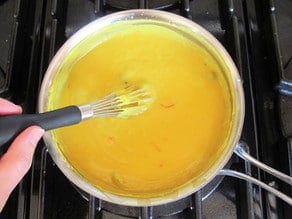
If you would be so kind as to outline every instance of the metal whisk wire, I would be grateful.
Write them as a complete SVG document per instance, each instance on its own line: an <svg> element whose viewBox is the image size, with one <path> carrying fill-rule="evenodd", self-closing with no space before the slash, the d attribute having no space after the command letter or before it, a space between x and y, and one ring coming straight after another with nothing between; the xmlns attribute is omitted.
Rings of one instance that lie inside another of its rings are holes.
<svg viewBox="0 0 292 219"><path fill-rule="evenodd" d="M0 138L0 146L10 142L23 130L33 124L40 126L46 131L79 123L84 120L96 117L105 117L112 116L126 118L130 116L141 114L149 107L149 103L152 99L147 89L131 86L130 86L120 91L115 92L99 100L89 104L80 105L80 106L73 105L58 109L38 114L25 114L8 116L0 118L0 127L3 127Z"/></svg>
<svg viewBox="0 0 292 219"><path fill-rule="evenodd" d="M112 116L127 117L133 115L137 115L143 112L148 108L147 104L152 100L149 94L147 89L134 86L129 86L129 87L111 94L97 101L90 104L92 108L93 112L93 117L103 117Z"/></svg>

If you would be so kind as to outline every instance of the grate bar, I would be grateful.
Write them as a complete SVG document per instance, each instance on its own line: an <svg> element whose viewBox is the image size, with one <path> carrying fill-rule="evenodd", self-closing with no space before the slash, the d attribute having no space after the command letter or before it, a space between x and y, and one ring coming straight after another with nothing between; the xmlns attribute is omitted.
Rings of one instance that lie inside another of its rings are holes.
<svg viewBox="0 0 292 219"><path fill-rule="evenodd" d="M152 219L153 217L153 207L141 207L141 217L139 218L144 219Z"/></svg>
<svg viewBox="0 0 292 219"><path fill-rule="evenodd" d="M22 0L17 0L15 4L14 11L14 15L13 15L15 19L18 19L20 13L21 1Z"/></svg>
<svg viewBox="0 0 292 219"><path fill-rule="evenodd" d="M96 209L97 211L95 204L97 203L95 203L96 201L94 197L92 196L90 196L89 199L89 212L88 219L95 219L95 215L99 213L99 211L96 212Z"/></svg>
<svg viewBox="0 0 292 219"><path fill-rule="evenodd" d="M142 9L147 9L149 7L148 0L139 0L138 5L139 8Z"/></svg>
<svg viewBox="0 0 292 219"><path fill-rule="evenodd" d="M51 7L51 14L52 16L56 15L57 11L57 9L58 1L56 0L52 0Z"/></svg>
<svg viewBox="0 0 292 219"><path fill-rule="evenodd" d="M190 13L190 0L184 0L182 4L183 9L183 13L187 18L192 19L192 17Z"/></svg>
<svg viewBox="0 0 292 219"><path fill-rule="evenodd" d="M51 24L50 41L49 55L49 59L50 61L53 57L55 53L55 44L56 40L57 26L58 22L57 19L53 19Z"/></svg>
<svg viewBox="0 0 292 219"><path fill-rule="evenodd" d="M102 13L102 11L104 7L104 1L102 0L94 0L94 12L95 14L99 14L101 11Z"/></svg>
<svg viewBox="0 0 292 219"><path fill-rule="evenodd" d="M246 184L247 208L250 209L247 213L248 218L252 219L254 216L255 208L258 208L254 205L258 205L254 202L253 195L253 187L252 183L248 182L246 182ZM245 172L246 174L251 176L252 174L251 170L251 166L249 162L245 161L244 164ZM249 151L249 148L246 144L245 148L247 153L251 153Z"/></svg>
<svg viewBox="0 0 292 219"><path fill-rule="evenodd" d="M231 18L234 14L234 5L233 0L228 0L228 9L229 15Z"/></svg>
<svg viewBox="0 0 292 219"><path fill-rule="evenodd" d="M200 189L199 191L198 191L191 196L190 210L191 210L192 215L195 215L195 218L198 219L202 219L203 217L202 200L202 193Z"/></svg>
<svg viewBox="0 0 292 219"><path fill-rule="evenodd" d="M263 206L261 200L262 195L261 194L261 190L259 186L254 185L250 182L246 182L245 184L246 188L245 190L246 200L246 208L250 210L246 212L245 213L247 218L253 219L254 218L263 218ZM244 161L244 173L250 176L253 176L253 170L250 162L246 161ZM242 144L246 153L250 154L250 146L246 145L248 144L244 142ZM255 173L258 177L260 174L259 169L255 169Z"/></svg>
<svg viewBox="0 0 292 219"><path fill-rule="evenodd" d="M232 19L232 26L233 32L234 44L234 55L236 58L235 60L237 68L238 68L239 72L241 75L242 77L243 71L242 65L241 48L240 44L239 27L238 20L237 16L233 16Z"/></svg>

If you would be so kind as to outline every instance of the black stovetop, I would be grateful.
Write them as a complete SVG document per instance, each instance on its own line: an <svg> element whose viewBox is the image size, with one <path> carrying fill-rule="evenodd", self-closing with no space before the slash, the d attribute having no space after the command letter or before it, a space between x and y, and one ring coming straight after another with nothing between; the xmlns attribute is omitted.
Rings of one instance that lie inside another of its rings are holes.
<svg viewBox="0 0 292 219"><path fill-rule="evenodd" d="M116 11L133 8L153 8L179 14L193 20L211 32L225 47L231 55L237 66L243 79L246 105L245 121L241 139L248 147L250 154L267 164L285 173L292 174L292 10L292 2L288 0L195 0L191 1L185 0L126 0L122 1L112 0L0 0L0 95L22 105L26 113L30 113L35 111L41 81L50 60L65 40L83 26L93 20ZM97 199L74 187L52 161L42 141L36 151L32 168L12 194L0 218L116 218L263 218L290 218L292 211L290 206L256 186L230 177L218 177L209 185L191 196L177 202L161 206L138 208L114 205ZM290 187L234 156L228 164L229 168L244 172L262 180L291 195L292 191Z"/></svg>

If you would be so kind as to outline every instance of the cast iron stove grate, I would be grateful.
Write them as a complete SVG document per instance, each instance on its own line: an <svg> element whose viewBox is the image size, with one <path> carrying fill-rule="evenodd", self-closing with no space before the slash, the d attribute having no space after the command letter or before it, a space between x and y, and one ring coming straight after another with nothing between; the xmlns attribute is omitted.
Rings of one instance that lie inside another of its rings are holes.
<svg viewBox="0 0 292 219"><path fill-rule="evenodd" d="M189 18L206 28L225 46L235 62L243 79L246 102L246 114L244 127L241 139L248 147L250 154L282 171L291 173L292 149L291 132L289 128L291 117L285 113L285 120L281 119L283 114L277 114L277 100L285 106L278 109L291 109L291 105L287 105L287 99L291 101L291 90L288 84L290 72L288 71L290 64L282 65L277 32L276 9L282 6L272 0L268 2L264 1L210 0L183 1L167 0L163 1L131 0L124 1L106 0L52 0L42 1L16 0L6 1L0 0L0 24L1 30L0 37L0 94L22 105L27 113L35 110L38 90L44 73L52 57L65 40L83 26L95 19L120 10L136 8L152 8L169 11ZM32 170L25 178L14 192L0 217L19 218L219 218L261 218L271 216L278 218L288 218L291 213L291 207L253 185L226 176L220 184L216 182L210 187L182 200L168 205L138 208L114 205L95 198L75 188L59 170L52 161L43 143L41 143L36 152ZM234 156L230 162L230 168L242 171L274 185L291 193L291 188L286 187L270 176L263 174L256 168L250 166ZM277 96L277 89L286 94ZM280 127L284 127L284 137L280 131ZM289 54L285 53L285 60L289 59Z"/></svg>

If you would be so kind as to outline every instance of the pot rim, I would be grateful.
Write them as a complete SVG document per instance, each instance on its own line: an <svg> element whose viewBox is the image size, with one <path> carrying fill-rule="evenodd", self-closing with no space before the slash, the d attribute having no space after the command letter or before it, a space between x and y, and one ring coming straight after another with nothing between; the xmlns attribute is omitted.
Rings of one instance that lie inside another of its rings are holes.
<svg viewBox="0 0 292 219"><path fill-rule="evenodd" d="M44 141L52 158L59 168L67 178L77 186L92 195L103 200L117 204L132 206L151 206L169 203L190 195L200 189L212 180L225 165L231 157L236 145L239 140L243 126L245 105L244 100L244 94L239 73L232 59L226 50L214 36L202 27L192 21L178 15L172 13L149 9L136 9L134 10L127 10L111 14L98 19L86 25L69 38L58 51L52 60L45 74L41 87L39 98L38 111L41 113L46 111L49 96L48 93L53 79L58 69L64 58L74 47L84 39L94 33L109 25L120 21L136 19L144 19L148 21L163 21L167 22L171 25L175 25L182 26L198 34L212 46L225 62L225 64L229 70L231 81L234 91L235 108L233 117L235 121L231 131L230 138L222 154L204 175L195 183L188 183L172 193L157 197L149 198L126 197L112 194L107 192L101 191L87 182L71 168L61 153L53 139L51 132L44 133Z"/></svg>

